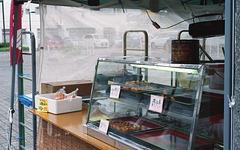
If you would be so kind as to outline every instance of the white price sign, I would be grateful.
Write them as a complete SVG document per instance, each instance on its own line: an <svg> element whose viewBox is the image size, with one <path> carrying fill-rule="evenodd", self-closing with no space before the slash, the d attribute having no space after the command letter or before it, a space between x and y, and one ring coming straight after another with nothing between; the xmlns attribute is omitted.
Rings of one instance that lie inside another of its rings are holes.
<svg viewBox="0 0 240 150"><path fill-rule="evenodd" d="M109 125L109 121L104 119L101 119L99 127L99 131L100 131L106 134L108 130Z"/></svg>
<svg viewBox="0 0 240 150"><path fill-rule="evenodd" d="M120 94L120 85L111 85L110 96L110 98L114 98L118 99Z"/></svg>
<svg viewBox="0 0 240 150"><path fill-rule="evenodd" d="M162 96L151 95L150 103L149 108L149 110L154 111L160 113L162 113L163 105L164 97Z"/></svg>

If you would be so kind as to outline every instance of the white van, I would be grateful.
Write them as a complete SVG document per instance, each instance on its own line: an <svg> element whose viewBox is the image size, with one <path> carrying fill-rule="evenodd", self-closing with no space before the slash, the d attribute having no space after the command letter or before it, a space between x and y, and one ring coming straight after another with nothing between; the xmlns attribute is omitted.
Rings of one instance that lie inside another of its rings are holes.
<svg viewBox="0 0 240 150"><path fill-rule="evenodd" d="M91 34L88 34L84 35L83 39L85 43L87 49L88 48L108 48L109 46L109 41L106 37L102 35Z"/></svg>

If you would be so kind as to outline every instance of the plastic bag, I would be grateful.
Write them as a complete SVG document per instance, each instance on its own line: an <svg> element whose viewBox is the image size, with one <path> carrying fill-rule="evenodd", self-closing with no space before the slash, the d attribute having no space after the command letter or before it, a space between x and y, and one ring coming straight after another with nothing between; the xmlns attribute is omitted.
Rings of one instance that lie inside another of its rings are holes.
<svg viewBox="0 0 240 150"><path fill-rule="evenodd" d="M55 93L53 98L52 99L56 100L60 100L65 99L66 93L65 88L67 87L64 86Z"/></svg>
<svg viewBox="0 0 240 150"><path fill-rule="evenodd" d="M79 89L77 87L77 89L73 91L65 96L65 99L69 99L76 98L77 94L77 92Z"/></svg>

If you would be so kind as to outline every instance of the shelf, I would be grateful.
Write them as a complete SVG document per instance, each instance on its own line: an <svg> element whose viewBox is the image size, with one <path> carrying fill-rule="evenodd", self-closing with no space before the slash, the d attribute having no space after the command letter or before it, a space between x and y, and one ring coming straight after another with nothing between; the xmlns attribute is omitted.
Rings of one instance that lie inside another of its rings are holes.
<svg viewBox="0 0 240 150"><path fill-rule="evenodd" d="M224 94L224 90L222 90L210 89L208 85L204 85L206 86L203 86L203 91L211 93L222 94L223 95Z"/></svg>
<svg viewBox="0 0 240 150"><path fill-rule="evenodd" d="M161 113L170 117L179 118L181 118L181 120L185 120L190 122L191 121L193 120L193 117L187 116L172 112L168 111L164 111L164 113Z"/></svg>

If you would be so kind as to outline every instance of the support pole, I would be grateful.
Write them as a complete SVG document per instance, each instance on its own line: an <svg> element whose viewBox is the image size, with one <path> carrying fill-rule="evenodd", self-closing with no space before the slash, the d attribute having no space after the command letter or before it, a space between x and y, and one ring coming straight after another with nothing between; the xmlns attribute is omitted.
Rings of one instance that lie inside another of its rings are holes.
<svg viewBox="0 0 240 150"><path fill-rule="evenodd" d="M224 76L224 135L223 139L224 141L223 146L224 144L224 149L229 150L231 150L232 149L231 144L231 112L229 106L229 102L228 97L231 97L232 95L232 62L231 62L234 57L232 57L232 53L233 47L232 43L234 42L233 39L232 35L233 31L233 19L234 21L233 14L233 8L232 4L234 0L228 0L226 1L225 2L225 57Z"/></svg>
<svg viewBox="0 0 240 150"><path fill-rule="evenodd" d="M29 28L31 32L31 12L29 8Z"/></svg>
<svg viewBox="0 0 240 150"><path fill-rule="evenodd" d="M15 77L16 77L15 73L16 65L15 67L16 61L16 53L17 37L17 30L18 14L18 10L19 4L17 3L16 5L14 2L15 7L14 14L14 27L13 44L13 53L12 57L13 55L12 61L13 59L12 64L12 75L11 92L11 97L9 113L9 126L8 143L8 150L12 149L11 148L12 129L13 116L14 110L14 104L15 82Z"/></svg>
<svg viewBox="0 0 240 150"><path fill-rule="evenodd" d="M3 19L3 26L4 40L4 47L6 47L6 39L5 26L5 21L4 8L4 0L2 0L2 13L3 17L2 15Z"/></svg>

